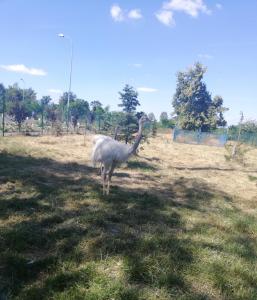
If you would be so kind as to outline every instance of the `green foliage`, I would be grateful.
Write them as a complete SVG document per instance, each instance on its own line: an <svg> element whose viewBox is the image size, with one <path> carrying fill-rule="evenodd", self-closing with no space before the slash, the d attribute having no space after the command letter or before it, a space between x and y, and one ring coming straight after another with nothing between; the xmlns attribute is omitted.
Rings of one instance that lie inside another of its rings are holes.
<svg viewBox="0 0 257 300"><path fill-rule="evenodd" d="M66 121L67 124L68 118L68 97L69 99L69 103L70 107L71 105L77 98L76 94L75 94L72 92L64 92L60 98L59 101L58 110L58 114L60 118L61 123L62 122Z"/></svg>
<svg viewBox="0 0 257 300"><path fill-rule="evenodd" d="M40 100L40 106L41 122L41 126L42 132L43 134L44 124L44 120L46 113L47 107L51 101L52 100L50 96L43 96Z"/></svg>
<svg viewBox="0 0 257 300"><path fill-rule="evenodd" d="M148 116L149 121L153 122L156 121L156 117L155 117L154 113L149 113Z"/></svg>
<svg viewBox="0 0 257 300"><path fill-rule="evenodd" d="M174 128L176 124L175 120L173 119L169 119L168 117L168 113L166 112L162 112L160 116L160 126L163 128Z"/></svg>
<svg viewBox="0 0 257 300"><path fill-rule="evenodd" d="M70 110L71 118L74 128L76 127L79 120L83 120L85 121L90 110L89 111L89 106L88 102L82 99L77 99L73 101L70 106Z"/></svg>
<svg viewBox="0 0 257 300"><path fill-rule="evenodd" d="M200 129L203 131L209 131L215 129L220 126L225 126L226 124L223 114L227 109L223 107L223 99L219 96L217 96L212 99L211 95L207 90L206 85L203 81L203 77L207 69L201 63L196 63L195 65L185 72L178 72L177 77L177 85L176 92L173 98L173 103L174 111L177 116L179 125L182 129L195 130Z"/></svg>
<svg viewBox="0 0 257 300"><path fill-rule="evenodd" d="M91 109L91 123L95 122L97 124L98 130L99 132L101 129L101 125L104 120L105 112L104 108L103 107L101 102L99 101L93 101L90 103Z"/></svg>
<svg viewBox="0 0 257 300"><path fill-rule="evenodd" d="M4 102L6 91L6 90L3 84L0 84L0 113L3 113L4 107Z"/></svg>
<svg viewBox="0 0 257 300"><path fill-rule="evenodd" d="M135 134L138 130L138 121L137 117L133 114L131 113L127 113L126 115L125 113L125 118L122 120L125 121L121 123L122 129L122 133L124 137L126 143L131 142L133 139L133 134Z"/></svg>
<svg viewBox="0 0 257 300"><path fill-rule="evenodd" d="M22 123L27 117L35 116L34 115L39 109L39 104L36 100L36 94L31 88L27 89L24 90L19 88L18 84L14 84L13 86L9 86L6 91L6 97L7 113L14 118L14 120L17 124L20 132Z"/></svg>
<svg viewBox="0 0 257 300"><path fill-rule="evenodd" d="M118 106L123 108L123 111L129 114L135 113L137 106L140 106L140 104L138 100L138 94L134 89L131 85L130 87L127 83L124 88L122 92L119 92L120 96L120 100L123 102Z"/></svg>
<svg viewBox="0 0 257 300"><path fill-rule="evenodd" d="M245 166L246 162L246 156L247 154L251 149L244 144L240 142L236 142L236 144L228 143L225 146L226 152L225 157L226 161L233 161L243 166Z"/></svg>
<svg viewBox="0 0 257 300"><path fill-rule="evenodd" d="M142 113L143 112L136 114L135 115L137 106L141 106L138 100L138 94L134 89L133 87L126 84L122 92L119 92L121 102L122 103L118 106L123 108L123 112L125 113L125 118L122 119L122 123L120 124L123 128L122 132L126 143L130 142L133 138L133 134L138 131L138 119Z"/></svg>
<svg viewBox="0 0 257 300"><path fill-rule="evenodd" d="M48 105L46 110L46 114L47 120L49 120L51 123L53 128L54 123L56 123L58 116L58 105L57 105L53 103L49 105Z"/></svg>
<svg viewBox="0 0 257 300"><path fill-rule="evenodd" d="M69 95L70 97L70 104L76 100L77 98L76 94L75 94L72 92L70 92L70 96L69 93L68 92L64 92L62 96L60 97L59 101L59 105L63 107L66 107L68 102L68 97Z"/></svg>
<svg viewBox="0 0 257 300"><path fill-rule="evenodd" d="M241 126L241 131L239 141L240 139L240 142L252 145L257 146L257 122L254 120L250 120L252 121L247 121L242 123L242 124L237 125L233 125L229 127L228 132L228 136L229 140L237 140L239 135L240 128Z"/></svg>
<svg viewBox="0 0 257 300"><path fill-rule="evenodd" d="M157 133L157 127L158 129L157 122L155 119L153 122L152 120L151 126L152 124L151 129L151 131L152 137L156 137Z"/></svg>

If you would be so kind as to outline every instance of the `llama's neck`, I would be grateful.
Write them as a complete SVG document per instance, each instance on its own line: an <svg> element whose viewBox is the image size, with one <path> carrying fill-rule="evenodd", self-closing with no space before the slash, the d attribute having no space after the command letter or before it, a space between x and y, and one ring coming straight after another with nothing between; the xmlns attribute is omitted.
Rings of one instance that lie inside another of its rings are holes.
<svg viewBox="0 0 257 300"><path fill-rule="evenodd" d="M136 138L134 144L130 147L129 151L128 155L129 154L130 157L133 153L134 155L139 145L142 138L142 130L143 132L142 124L139 124L139 130Z"/></svg>

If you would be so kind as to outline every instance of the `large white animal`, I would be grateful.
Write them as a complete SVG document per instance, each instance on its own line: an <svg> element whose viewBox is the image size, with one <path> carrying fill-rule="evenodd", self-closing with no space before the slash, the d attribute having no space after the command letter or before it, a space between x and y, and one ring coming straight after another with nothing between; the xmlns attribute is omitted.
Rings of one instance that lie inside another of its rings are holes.
<svg viewBox="0 0 257 300"><path fill-rule="evenodd" d="M117 138L120 126L116 126L114 136L113 138L109 136L101 135L94 135L93 140L94 148L93 146L92 156L92 160L94 164L94 168L95 166L96 162L94 161L93 156L96 150L102 142L106 141L107 140L117 140ZM102 170L102 163L100 163L100 170Z"/></svg>
<svg viewBox="0 0 257 300"><path fill-rule="evenodd" d="M93 149L92 156L92 160L94 165L98 163L102 164L103 168L102 168L101 172L103 187L103 194L109 194L111 178L112 178L113 172L116 166L121 163L126 162L130 156L134 154L139 145L142 138L143 124L148 120L146 116L142 116L139 121L139 130L137 136L133 145L124 144L108 137L106 138L98 139Z"/></svg>

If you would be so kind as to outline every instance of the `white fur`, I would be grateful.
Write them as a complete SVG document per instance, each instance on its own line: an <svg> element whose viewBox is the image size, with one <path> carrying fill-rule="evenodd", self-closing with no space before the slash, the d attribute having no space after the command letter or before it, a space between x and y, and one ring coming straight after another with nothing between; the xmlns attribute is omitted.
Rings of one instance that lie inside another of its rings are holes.
<svg viewBox="0 0 257 300"><path fill-rule="evenodd" d="M119 164L127 161L130 156L135 152L139 144L142 137L143 123L148 119L143 115L139 121L139 129L138 134L133 145L124 144L118 141L106 136L99 136L94 138L95 144L92 153L92 161L95 166L98 162L101 166L101 172L103 184L103 194L106 192L108 196L109 192L110 184L114 169ZM106 188L106 182L107 184L107 191Z"/></svg>

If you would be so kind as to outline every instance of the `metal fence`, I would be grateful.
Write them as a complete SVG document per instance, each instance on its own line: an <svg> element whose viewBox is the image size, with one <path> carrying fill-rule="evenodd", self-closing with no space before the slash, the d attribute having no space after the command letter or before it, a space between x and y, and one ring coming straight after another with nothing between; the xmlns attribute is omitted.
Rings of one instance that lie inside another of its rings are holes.
<svg viewBox="0 0 257 300"><path fill-rule="evenodd" d="M241 132L240 136L239 141L246 144L254 146L257 146L257 133L253 132ZM235 131L228 133L228 140L235 141L239 140L238 139L238 132L233 132Z"/></svg>
<svg viewBox="0 0 257 300"><path fill-rule="evenodd" d="M215 146L219 147L223 147L226 143L228 139L228 137L227 133L211 132L192 131L188 130L184 130L176 128L173 131L173 141L180 143L190 144L203 145Z"/></svg>

